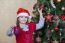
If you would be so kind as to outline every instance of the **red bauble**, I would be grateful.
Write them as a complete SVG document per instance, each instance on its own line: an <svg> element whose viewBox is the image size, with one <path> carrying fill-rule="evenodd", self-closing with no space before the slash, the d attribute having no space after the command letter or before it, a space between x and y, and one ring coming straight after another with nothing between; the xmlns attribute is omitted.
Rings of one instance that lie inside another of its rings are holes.
<svg viewBox="0 0 65 43"><path fill-rule="evenodd" d="M55 27L54 30L57 31L60 29L57 27Z"/></svg>
<svg viewBox="0 0 65 43"><path fill-rule="evenodd" d="M65 19L65 15L62 15L61 18L63 22Z"/></svg>
<svg viewBox="0 0 65 43"><path fill-rule="evenodd" d="M51 21L51 20L53 16L53 15L49 13L49 14L46 15L48 16L45 16L46 21Z"/></svg>

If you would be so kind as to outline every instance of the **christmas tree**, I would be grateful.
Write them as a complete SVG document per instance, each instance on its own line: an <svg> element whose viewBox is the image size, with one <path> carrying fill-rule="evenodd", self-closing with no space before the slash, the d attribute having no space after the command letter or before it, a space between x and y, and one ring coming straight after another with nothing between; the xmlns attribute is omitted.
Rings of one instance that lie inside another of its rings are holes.
<svg viewBox="0 0 65 43"><path fill-rule="evenodd" d="M35 32L34 37L38 37L36 36L39 35L41 39L41 43L65 43L64 40L65 42L65 0L37 0L37 4L36 2L35 5L33 7L33 11L34 17L32 18L34 22L38 23L39 18L39 14L38 9L42 9L43 17L45 17L45 24L43 28L42 29Z"/></svg>

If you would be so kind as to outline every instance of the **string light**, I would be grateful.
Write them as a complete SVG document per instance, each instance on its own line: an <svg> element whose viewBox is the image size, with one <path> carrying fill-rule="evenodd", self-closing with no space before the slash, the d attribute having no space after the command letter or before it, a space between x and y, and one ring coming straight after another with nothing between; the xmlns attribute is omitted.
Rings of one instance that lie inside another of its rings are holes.
<svg viewBox="0 0 65 43"><path fill-rule="evenodd" d="M65 10L65 7L60 8L63 10Z"/></svg>
<svg viewBox="0 0 65 43"><path fill-rule="evenodd" d="M57 0L57 2L61 2L61 0Z"/></svg>

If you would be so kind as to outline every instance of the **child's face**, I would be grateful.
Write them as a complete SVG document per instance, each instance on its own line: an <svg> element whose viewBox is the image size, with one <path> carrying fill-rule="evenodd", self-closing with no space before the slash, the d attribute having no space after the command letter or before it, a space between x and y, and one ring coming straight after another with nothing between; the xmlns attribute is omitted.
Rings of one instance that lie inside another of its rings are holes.
<svg viewBox="0 0 65 43"><path fill-rule="evenodd" d="M26 16L20 16L19 19L18 19L21 24L25 24L28 20L28 17Z"/></svg>

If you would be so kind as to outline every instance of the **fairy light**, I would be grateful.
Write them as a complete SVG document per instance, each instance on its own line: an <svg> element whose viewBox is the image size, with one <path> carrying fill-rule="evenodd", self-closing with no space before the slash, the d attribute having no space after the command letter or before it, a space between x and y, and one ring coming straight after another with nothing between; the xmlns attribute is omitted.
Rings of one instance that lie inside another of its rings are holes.
<svg viewBox="0 0 65 43"><path fill-rule="evenodd" d="M57 0L57 2L61 2L61 0Z"/></svg>
<svg viewBox="0 0 65 43"><path fill-rule="evenodd" d="M65 7L60 8L63 10L65 10Z"/></svg>

